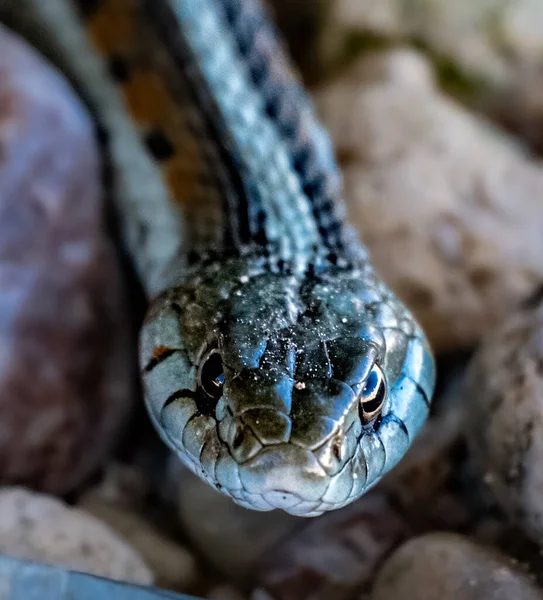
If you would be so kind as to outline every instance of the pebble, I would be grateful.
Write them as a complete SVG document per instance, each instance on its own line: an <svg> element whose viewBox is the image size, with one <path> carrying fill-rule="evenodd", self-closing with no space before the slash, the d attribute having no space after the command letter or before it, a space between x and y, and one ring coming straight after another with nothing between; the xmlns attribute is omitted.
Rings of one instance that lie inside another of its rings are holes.
<svg viewBox="0 0 543 600"><path fill-rule="evenodd" d="M466 434L472 460L481 480L498 503L514 522L521 526L526 535L541 545L543 544L543 473L541 469L543 462L543 305L537 303L538 300L512 316L500 327L486 337L471 365L465 387L461 393L464 410L469 416Z"/></svg>
<svg viewBox="0 0 543 600"><path fill-rule="evenodd" d="M307 75L314 79L337 71L365 53L378 47L393 46L414 40L423 47L439 69L440 80L449 89L478 104L495 101L497 96L508 94L513 99L514 91L531 81L537 85L543 78L539 65L543 49L543 8L539 0L516 0L510 3L499 0L472 1L424 0L415 3L402 0L389 0L377 3L372 0L320 0L310 7L299 1L271 0L291 44L296 49L298 60Z"/></svg>
<svg viewBox="0 0 543 600"><path fill-rule="evenodd" d="M466 78L472 77L475 82L499 85L504 85L516 79L515 68L536 64L543 50L543 32L539 26L543 17L543 11L540 4L531 0L518 0L511 2L496 0L475 3L468 0L459 0L453 4L445 0L427 0L407 6L404 0L391 0L377 4L369 0L336 0L329 3L328 19L322 23L321 52L325 61L343 62L356 50L356 46L363 48L369 45L369 37L393 40L415 38L425 43L430 53L449 59ZM353 39L349 52L342 44L346 38L353 38L358 33L358 39ZM508 54L503 51L503 47L508 47Z"/></svg>
<svg viewBox="0 0 543 600"><path fill-rule="evenodd" d="M444 533L433 533L409 541L403 545L387 560L378 574L371 597L372 600L447 600L542 600L543 592L536 587L529 576L508 558L456 534Z"/></svg>
<svg viewBox="0 0 543 600"><path fill-rule="evenodd" d="M485 333L501 322L514 306L531 293L543 278L543 238L540 233L543 220L543 168L529 158L516 142L446 97L434 86L431 66L421 55L415 56L412 50L396 50L372 55L315 92L316 105L332 136L344 176L344 189L349 219L356 226L378 272L415 313L429 337L435 351L450 351L475 345Z"/></svg>
<svg viewBox="0 0 543 600"><path fill-rule="evenodd" d="M65 80L28 45L4 28L0 28L0 251L0 415L0 483L22 484L60 495L73 490L103 463L127 420L132 398L136 396L133 384L133 341L129 339L124 299L116 254L105 230L99 154L90 117Z"/></svg>
<svg viewBox="0 0 543 600"><path fill-rule="evenodd" d="M168 538L159 531L141 515L131 511L123 506L117 506L104 500L97 494L92 491L86 493L77 506L107 525L124 539L138 553L153 572L156 585L162 588L169 589L179 592L187 592L197 579L198 573L196 561L190 552L180 544Z"/></svg>
<svg viewBox="0 0 543 600"><path fill-rule="evenodd" d="M206 596L210 600L245 600L245 596L237 589L231 586L227 585L218 585L209 591Z"/></svg>
<svg viewBox="0 0 543 600"><path fill-rule="evenodd" d="M543 5L537 0L487 0L483 2L436 0L407 3L403 0L376 2L372 0L319 0L309 4L300 0L269 0L307 83L311 85L322 83L366 54L380 48L395 48L404 44L416 44L435 65L440 87L524 138L539 154L543 153L543 72L540 65L543 52Z"/></svg>
<svg viewBox="0 0 543 600"><path fill-rule="evenodd" d="M254 577L255 566L263 553L278 544L305 519L292 516L282 511L262 512L249 510L239 506L227 497L219 493L181 465L177 459L172 457L172 477L176 484L178 514L182 530L202 556L206 558L216 569L230 580L242 585L248 585Z"/></svg>
<svg viewBox="0 0 543 600"><path fill-rule="evenodd" d="M370 586L375 570L387 554L409 535L409 529L402 517L395 510L386 496L375 491L367 494L349 506L326 514L310 521L307 526L270 550L260 561L257 580L252 600L270 598L277 600L296 600L309 597L307 590L311 590L311 600L346 600L352 598L355 592Z"/></svg>
<svg viewBox="0 0 543 600"><path fill-rule="evenodd" d="M153 574L138 553L108 526L82 510L72 508L55 498L42 494L32 492L23 488L3 487L0 491L0 552L18 558L38 561L108 578L145 585L153 584Z"/></svg>

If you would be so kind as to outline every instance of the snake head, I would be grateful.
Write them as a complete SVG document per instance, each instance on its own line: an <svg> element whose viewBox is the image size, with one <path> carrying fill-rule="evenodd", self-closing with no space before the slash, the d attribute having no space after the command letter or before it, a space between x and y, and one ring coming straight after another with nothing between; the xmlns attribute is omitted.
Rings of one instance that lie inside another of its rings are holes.
<svg viewBox="0 0 543 600"><path fill-rule="evenodd" d="M368 264L308 266L301 271L260 258L242 257L206 265L181 285L165 292L152 304L142 331L140 355L146 401L151 418L164 440L196 474L243 506L258 510L280 508L297 515L313 516L345 505L362 495L402 458L427 416L434 383L434 362L424 336L413 317L380 280Z"/></svg>

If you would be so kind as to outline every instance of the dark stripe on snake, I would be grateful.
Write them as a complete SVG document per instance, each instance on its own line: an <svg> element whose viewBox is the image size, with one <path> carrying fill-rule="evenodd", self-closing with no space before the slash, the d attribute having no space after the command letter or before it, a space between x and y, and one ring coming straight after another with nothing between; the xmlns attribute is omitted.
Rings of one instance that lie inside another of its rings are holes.
<svg viewBox="0 0 543 600"><path fill-rule="evenodd" d="M247 65L253 83L264 98L268 115L273 119L280 134L289 147L291 163L299 177L302 189L311 202L314 217L318 225L323 245L340 252L344 247L342 219L336 214L337 205L341 203L341 188L339 170L332 158L324 165L315 148L323 143L323 137L327 136L320 128L311 105L299 84L287 73L293 69L283 50L281 37L259 3L242 0L215 0L224 11L238 44L239 51Z"/></svg>
<svg viewBox="0 0 543 600"><path fill-rule="evenodd" d="M144 9L157 30L159 37L178 67L180 72L188 81L188 91L193 95L195 104L200 107L202 113L205 117L209 137L220 154L220 161L225 167L224 171L227 179L223 186L229 206L224 208L231 228L228 242L238 249L255 241L259 244L266 244L266 236L262 221L264 212L261 208L262 203L258 192L236 152L234 143L229 138L226 128L222 122L220 113L208 89L207 83L199 71L198 64L180 32L176 18L168 4L164 1L152 0L141 0Z"/></svg>

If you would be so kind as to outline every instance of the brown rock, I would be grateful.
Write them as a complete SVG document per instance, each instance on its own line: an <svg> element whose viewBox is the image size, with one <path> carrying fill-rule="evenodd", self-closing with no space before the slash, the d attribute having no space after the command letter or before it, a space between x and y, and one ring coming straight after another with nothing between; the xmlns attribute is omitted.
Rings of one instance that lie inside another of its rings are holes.
<svg viewBox="0 0 543 600"><path fill-rule="evenodd" d="M408 536L408 528L402 517L397 513L385 495L375 492L370 492L351 505L312 520L302 531L296 532L288 539L277 545L265 555L260 564L258 581L253 599L296 600L309 597L313 600L344 600L352 598L356 591L366 589L373 579L375 570L389 552Z"/></svg>
<svg viewBox="0 0 543 600"><path fill-rule="evenodd" d="M104 230L100 161L91 119L64 79L29 47L5 29L0 29L0 414L0 481L25 484L55 493L68 492L100 464L126 420L131 397L132 353L127 337L117 258Z"/></svg>
<svg viewBox="0 0 543 600"><path fill-rule="evenodd" d="M39 561L104 577L146 585L153 583L153 575L138 554L108 527L83 511L71 508L54 498L45 495L32 493L21 488L6 488L0 488L0 552L19 558Z"/></svg>
<svg viewBox="0 0 543 600"><path fill-rule="evenodd" d="M446 98L432 86L432 73L422 58L398 51L371 57L316 93L317 105L332 135L343 170L348 213L368 247L377 270L418 316L436 350L446 350L474 345L485 332L492 328L543 279L543 238L540 231L543 218L543 169L530 159L508 138Z"/></svg>
<svg viewBox="0 0 543 600"><path fill-rule="evenodd" d="M491 550L473 543L467 539L457 535L442 533L435 533L411 540L398 549L386 562L377 577L371 600L437 600L542 600L543 592L537 589L528 576L509 560Z"/></svg>
<svg viewBox="0 0 543 600"><path fill-rule="evenodd" d="M487 336L471 365L465 388L461 395L465 412L469 415L466 432L471 457L480 476L497 501L513 521L522 527L525 534L541 545L543 541L543 404L543 305L532 305L512 316L498 329Z"/></svg>
<svg viewBox="0 0 543 600"><path fill-rule="evenodd" d="M245 600L245 596L238 590L230 586L225 585L221 585L215 587L208 592L206 597L210 600Z"/></svg>

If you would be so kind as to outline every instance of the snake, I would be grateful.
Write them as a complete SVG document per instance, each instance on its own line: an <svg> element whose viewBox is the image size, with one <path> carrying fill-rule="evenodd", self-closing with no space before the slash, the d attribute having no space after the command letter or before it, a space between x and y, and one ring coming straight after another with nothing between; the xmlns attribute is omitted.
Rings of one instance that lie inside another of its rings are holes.
<svg viewBox="0 0 543 600"><path fill-rule="evenodd" d="M162 440L196 475L243 507L261 511L280 509L294 515L311 517L348 505L371 488L402 459L429 415L435 380L435 363L430 344L417 320L374 269L369 252L346 217L340 173L331 143L265 5L253 0L5 0L22 19L10 18L69 77L94 116L105 159L111 163L112 195L123 243L150 305L140 331L139 356L143 394L150 418Z"/></svg>
<svg viewBox="0 0 543 600"><path fill-rule="evenodd" d="M2 600L28 600L32 598L38 598L42 600L101 600L105 598L113 598L117 600L197 600L199 599L152 587L145 587L69 570L54 565L25 560L0 554L0 573L2 584Z"/></svg>

